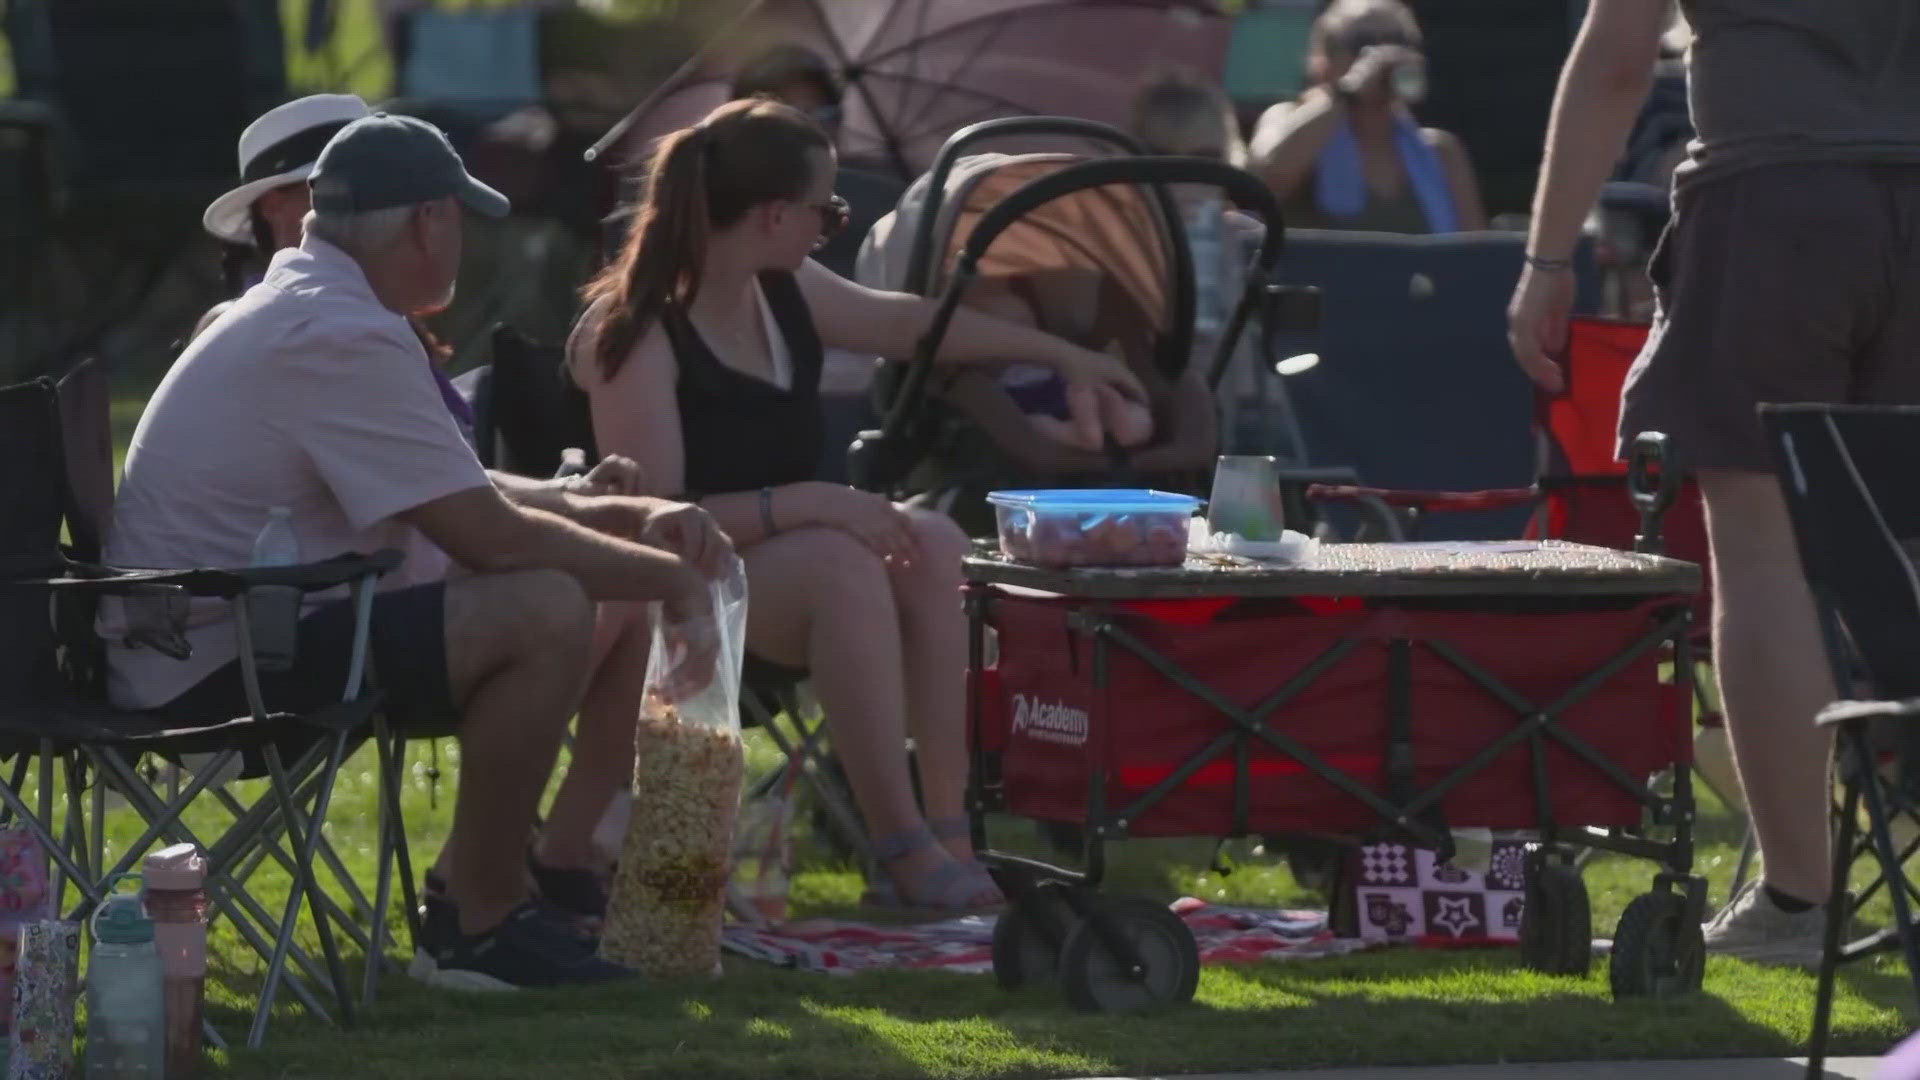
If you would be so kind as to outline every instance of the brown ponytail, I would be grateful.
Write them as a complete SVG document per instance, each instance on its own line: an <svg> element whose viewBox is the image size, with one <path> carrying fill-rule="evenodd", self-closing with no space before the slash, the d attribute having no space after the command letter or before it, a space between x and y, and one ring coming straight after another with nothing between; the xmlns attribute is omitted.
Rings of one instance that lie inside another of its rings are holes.
<svg viewBox="0 0 1920 1080"><path fill-rule="evenodd" d="M604 300L597 322L594 355L604 379L614 378L635 344L670 307L686 308L694 302L704 272L709 235L739 222L753 207L770 201L801 198L812 184L810 152L831 148L825 132L807 115L770 99L758 98L727 103L696 125L663 137L649 165L643 200L619 256L586 286L582 296L590 307Z"/></svg>

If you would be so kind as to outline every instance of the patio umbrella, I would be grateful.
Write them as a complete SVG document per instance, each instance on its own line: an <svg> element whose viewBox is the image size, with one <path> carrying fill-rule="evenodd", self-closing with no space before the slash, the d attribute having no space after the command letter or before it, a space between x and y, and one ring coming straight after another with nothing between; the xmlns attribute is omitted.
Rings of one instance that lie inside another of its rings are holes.
<svg viewBox="0 0 1920 1080"><path fill-rule="evenodd" d="M833 65L848 86L838 147L843 157L882 164L905 180L924 172L947 136L969 123L1009 115L1067 115L1126 126L1133 95L1158 73L1175 68L1218 81L1224 69L1231 23L1213 3L1196 0L759 0L717 35L712 43L631 112L586 154L589 161L604 159L619 168L637 164L654 138L696 121L728 98L733 74L742 62L775 45L808 47Z"/></svg>

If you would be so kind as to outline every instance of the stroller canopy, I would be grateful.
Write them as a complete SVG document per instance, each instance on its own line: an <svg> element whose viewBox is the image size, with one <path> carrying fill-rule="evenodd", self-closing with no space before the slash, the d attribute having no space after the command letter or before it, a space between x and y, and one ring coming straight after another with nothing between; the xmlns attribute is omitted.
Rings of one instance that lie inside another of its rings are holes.
<svg viewBox="0 0 1920 1080"><path fill-rule="evenodd" d="M1135 325L1162 336L1171 328L1173 260L1168 225L1144 187L1116 184L1078 190L1034 208L999 235L978 263L982 277L1032 277L1036 275L1084 272L1104 275L1110 295L1123 295ZM926 207L930 176L923 175L910 186L896 210L876 223L863 246L856 267L856 279L869 287L890 290L905 289L915 258L930 260L927 293L943 291L956 257L981 215L1027 182L1083 160L1071 154L1013 155L990 153L961 158L948 177L930 252L914 252L914 242ZM1100 338L1098 328L1088 327L1071 336Z"/></svg>
<svg viewBox="0 0 1920 1080"><path fill-rule="evenodd" d="M638 162L653 139L694 122L728 99L734 74L743 62L776 45L796 45L810 49L830 63L847 87L839 146L843 158L882 163L904 181L927 169L947 136L971 122L1013 115L1071 115L1124 126L1133 96L1163 65L1181 67L1216 81L1223 73L1231 23L1212 3L1194 0L760 0L606 135L587 155L622 167Z"/></svg>

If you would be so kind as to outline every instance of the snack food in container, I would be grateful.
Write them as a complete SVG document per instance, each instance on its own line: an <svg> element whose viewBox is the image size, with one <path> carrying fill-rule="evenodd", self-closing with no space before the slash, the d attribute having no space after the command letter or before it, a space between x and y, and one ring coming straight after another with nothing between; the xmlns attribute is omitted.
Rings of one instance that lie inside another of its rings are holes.
<svg viewBox="0 0 1920 1080"><path fill-rule="evenodd" d="M1144 489L1109 490L1045 490L993 492L987 498L996 509L1001 550L1008 559L1049 568L1178 566L1185 560L1190 520L1203 501L1189 496Z"/></svg>
<svg viewBox="0 0 1920 1080"><path fill-rule="evenodd" d="M736 564L731 575L714 585L712 618L716 625L697 628L696 636L719 643L711 677L702 687L686 693L687 676L679 669L688 653L689 628L656 625L644 696L636 728L636 755L631 810L624 847L613 882L600 950L601 956L655 978L682 978L718 974L726 885L743 772L738 703L745 634L746 592L743 570Z"/></svg>

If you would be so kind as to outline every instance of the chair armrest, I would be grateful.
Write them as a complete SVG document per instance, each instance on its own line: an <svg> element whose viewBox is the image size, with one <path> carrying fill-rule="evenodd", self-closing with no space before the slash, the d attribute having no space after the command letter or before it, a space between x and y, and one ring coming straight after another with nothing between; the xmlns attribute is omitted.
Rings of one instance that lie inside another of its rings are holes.
<svg viewBox="0 0 1920 1080"><path fill-rule="evenodd" d="M1920 716L1920 699L1898 700L1839 700L1828 705L1818 713L1815 721L1817 726L1826 726L1858 720L1893 719L1913 719Z"/></svg>
<svg viewBox="0 0 1920 1080"><path fill-rule="evenodd" d="M33 579L14 579L6 584L103 595L129 596L155 585L178 587L191 597L230 599L258 586L286 586L310 593L346 585L369 575L381 576L399 567L403 557L399 551L384 550L368 555L348 553L315 563L290 566L221 569L143 570L72 564L68 576Z"/></svg>

